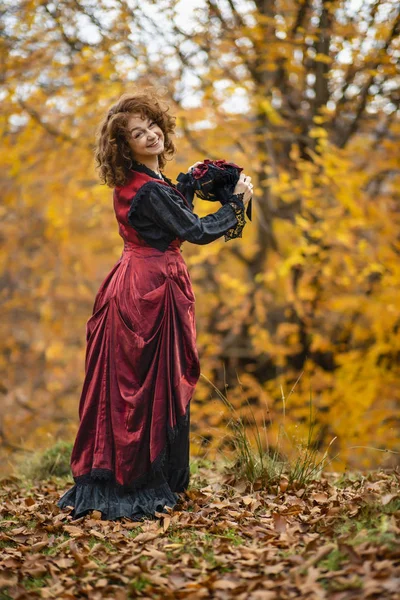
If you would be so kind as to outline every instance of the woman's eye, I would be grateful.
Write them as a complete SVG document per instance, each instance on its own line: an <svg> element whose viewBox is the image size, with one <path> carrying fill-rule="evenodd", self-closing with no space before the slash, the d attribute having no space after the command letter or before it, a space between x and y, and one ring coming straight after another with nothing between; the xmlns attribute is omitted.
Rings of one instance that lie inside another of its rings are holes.
<svg viewBox="0 0 400 600"><path fill-rule="evenodd" d="M138 139L142 134L142 132L140 132L134 136L134 139ZM155 122L151 122L150 127L154 126L152 125L157 125L157 123Z"/></svg>

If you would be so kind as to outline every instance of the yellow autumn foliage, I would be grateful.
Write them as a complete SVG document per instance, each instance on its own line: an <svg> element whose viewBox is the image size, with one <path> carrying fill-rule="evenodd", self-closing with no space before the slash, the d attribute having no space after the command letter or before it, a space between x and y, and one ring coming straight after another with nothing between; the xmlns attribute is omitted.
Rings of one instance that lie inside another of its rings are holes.
<svg viewBox="0 0 400 600"><path fill-rule="evenodd" d="M320 430L321 449L335 437L332 468L376 466L397 456L364 449L370 447L399 452L400 361L399 160L397 141L400 134L396 90L396 3L384 0L375 12L366 2L354 18L344 0L319 7L290 0L250 5L234 0L217 12L206 2L187 24L169 22L160 28L155 3L144 1L134 12L125 0L111 8L105 1L45 4L39 0L17 1L4 7L1 52L4 76L0 83L2 102L2 204L0 208L2 303L0 370L2 383L1 454L6 469L10 454L29 451L60 438L74 439L84 370L85 328L98 286L123 251L112 207L112 191L99 183L93 158L94 131L105 110L123 93L147 85L160 85L177 119L177 156L165 171L172 178L203 158L224 158L242 166L254 182L253 220L247 223L241 239L201 246L183 245L196 296L196 316L202 373L192 405L192 453L216 454L229 447L229 413L208 381L212 382L252 424L248 400L269 449L275 445L282 425L300 441L307 434L310 392ZM218 207L196 199L195 210L202 217ZM368 51L363 43L366 22L370 24ZM168 0L170 8L179 9L178 0Z"/></svg>

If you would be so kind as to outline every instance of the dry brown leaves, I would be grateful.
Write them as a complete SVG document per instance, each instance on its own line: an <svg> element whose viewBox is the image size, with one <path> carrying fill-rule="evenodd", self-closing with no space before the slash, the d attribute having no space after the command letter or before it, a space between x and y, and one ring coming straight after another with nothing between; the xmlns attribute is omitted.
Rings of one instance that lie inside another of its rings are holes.
<svg viewBox="0 0 400 600"><path fill-rule="evenodd" d="M14 477L1 481L0 530L0 596L1 600L33 598L77 598L122 600L137 597L154 599L199 598L270 600L292 598L342 600L355 598L400 599L400 477L397 471L373 473L346 481L334 474L328 475L305 490L292 488L283 480L277 495L260 490L251 492L245 482L201 469L199 476L192 476L191 487L182 497L175 510L157 514L157 519L138 522L123 520L114 522L102 521L98 511L73 523L67 511L61 512L55 504L63 491L53 482L43 483L33 490L25 491ZM206 477L209 485L202 487L200 477Z"/></svg>

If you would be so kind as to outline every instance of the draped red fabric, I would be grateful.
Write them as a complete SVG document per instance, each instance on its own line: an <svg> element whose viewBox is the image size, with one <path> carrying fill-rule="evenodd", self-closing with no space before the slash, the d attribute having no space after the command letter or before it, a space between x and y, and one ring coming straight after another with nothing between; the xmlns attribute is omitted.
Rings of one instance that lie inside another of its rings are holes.
<svg viewBox="0 0 400 600"><path fill-rule="evenodd" d="M176 238L164 252L149 246L128 222L127 216L132 199L143 184L155 179L145 173L132 171L132 177L125 187L114 189L114 207L120 234L124 241L124 248L121 256L102 283L96 297L92 315L87 322L85 375L79 407L79 426L71 458L71 469L75 482L97 479L109 479L126 489L133 489L144 481L164 461L167 439L173 439L187 418L190 400L200 375L200 365L196 345L195 298L188 270L180 249L183 240ZM157 179L160 185L170 185Z"/></svg>

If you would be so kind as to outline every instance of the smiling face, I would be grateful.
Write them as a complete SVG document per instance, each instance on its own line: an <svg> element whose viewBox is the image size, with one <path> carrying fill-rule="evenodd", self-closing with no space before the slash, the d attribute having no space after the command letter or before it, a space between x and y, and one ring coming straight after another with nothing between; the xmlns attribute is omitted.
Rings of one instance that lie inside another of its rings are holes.
<svg viewBox="0 0 400 600"><path fill-rule="evenodd" d="M140 162L148 160L149 158L158 156L164 149L164 135L162 130L155 121L148 117L143 118L138 114L133 114L129 117L128 124L128 130L129 132L127 140L131 150L134 159Z"/></svg>

